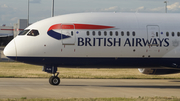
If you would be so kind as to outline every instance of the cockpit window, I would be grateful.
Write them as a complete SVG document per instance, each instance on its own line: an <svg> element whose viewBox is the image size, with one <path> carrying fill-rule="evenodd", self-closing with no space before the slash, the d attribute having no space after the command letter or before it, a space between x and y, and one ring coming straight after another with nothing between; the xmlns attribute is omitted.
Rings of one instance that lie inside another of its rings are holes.
<svg viewBox="0 0 180 101"><path fill-rule="evenodd" d="M24 30L22 31L17 35L24 35L30 30Z"/></svg>
<svg viewBox="0 0 180 101"><path fill-rule="evenodd" d="M39 34L38 30L32 30L26 35L31 36L38 36Z"/></svg>

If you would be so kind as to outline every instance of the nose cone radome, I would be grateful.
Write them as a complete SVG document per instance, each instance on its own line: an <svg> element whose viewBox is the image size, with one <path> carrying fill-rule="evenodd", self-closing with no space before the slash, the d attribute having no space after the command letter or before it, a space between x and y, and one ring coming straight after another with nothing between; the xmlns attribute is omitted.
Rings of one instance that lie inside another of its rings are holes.
<svg viewBox="0 0 180 101"><path fill-rule="evenodd" d="M12 40L5 48L3 52L6 57L16 57L16 49L14 40Z"/></svg>

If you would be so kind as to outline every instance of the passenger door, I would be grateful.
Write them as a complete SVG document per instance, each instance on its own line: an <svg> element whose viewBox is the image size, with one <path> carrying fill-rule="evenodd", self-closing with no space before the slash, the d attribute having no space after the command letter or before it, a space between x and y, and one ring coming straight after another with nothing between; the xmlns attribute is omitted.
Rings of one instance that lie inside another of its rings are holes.
<svg viewBox="0 0 180 101"><path fill-rule="evenodd" d="M150 40L152 38L160 38L160 29L158 25L149 25L147 26L148 40Z"/></svg>
<svg viewBox="0 0 180 101"><path fill-rule="evenodd" d="M160 27L157 25L148 25L147 28L147 38L150 44L148 44L148 49L147 47L146 51L148 55L148 57L161 57L161 52L160 54L161 51L159 41L158 41L160 37Z"/></svg>
<svg viewBox="0 0 180 101"><path fill-rule="evenodd" d="M61 27L62 43L64 45L74 45L75 43L75 41L76 37L74 24L62 24Z"/></svg>

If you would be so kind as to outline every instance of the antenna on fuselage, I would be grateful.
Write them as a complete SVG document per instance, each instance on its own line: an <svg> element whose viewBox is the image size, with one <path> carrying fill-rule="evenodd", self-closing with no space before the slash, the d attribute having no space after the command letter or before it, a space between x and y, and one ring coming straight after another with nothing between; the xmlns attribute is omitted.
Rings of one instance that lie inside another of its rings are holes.
<svg viewBox="0 0 180 101"><path fill-rule="evenodd" d="M52 10L51 17L54 17L54 0L52 0Z"/></svg>

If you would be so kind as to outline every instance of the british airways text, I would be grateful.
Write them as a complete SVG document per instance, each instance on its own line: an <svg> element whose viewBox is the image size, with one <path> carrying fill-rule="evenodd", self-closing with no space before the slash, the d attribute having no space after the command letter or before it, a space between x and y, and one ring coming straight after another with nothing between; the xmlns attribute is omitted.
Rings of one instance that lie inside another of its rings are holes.
<svg viewBox="0 0 180 101"><path fill-rule="evenodd" d="M156 38L152 38L148 40L149 39L139 38L126 38L122 43L122 39L120 38L85 38L79 37L78 40L78 46L105 46L109 47L116 46L122 46L126 47L124 46L133 47L143 47L151 45L155 45L161 47L168 47L169 45L169 38L162 38L164 39Z"/></svg>

